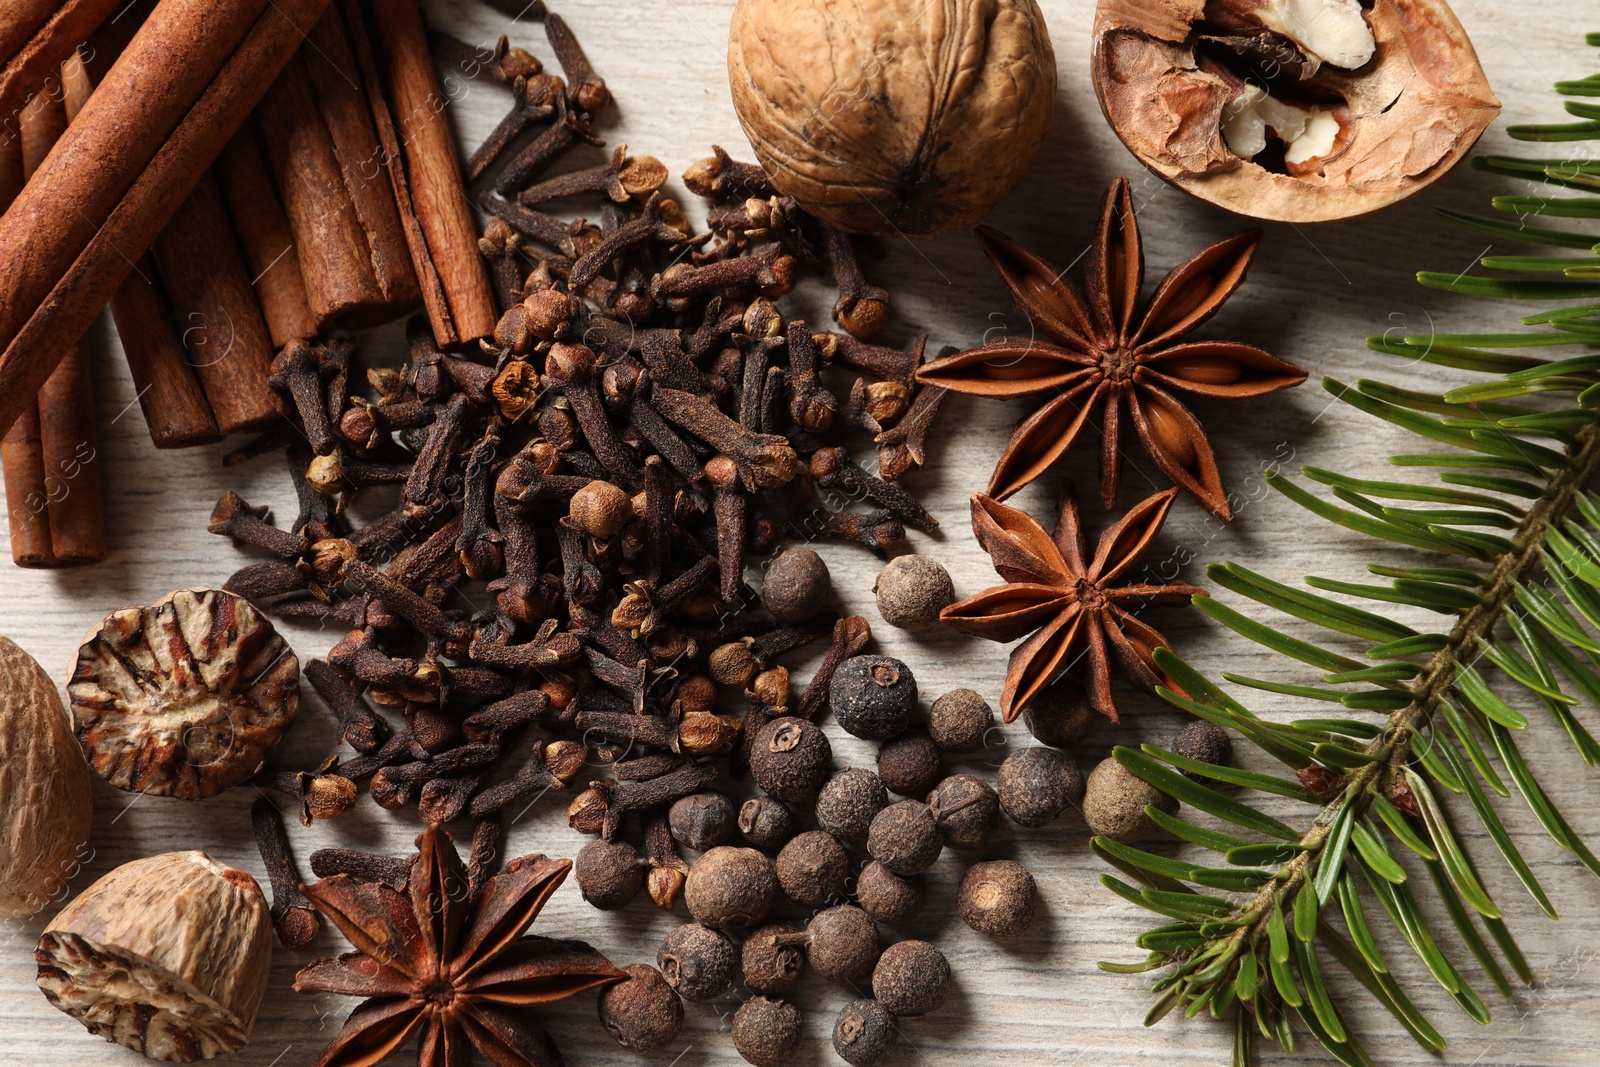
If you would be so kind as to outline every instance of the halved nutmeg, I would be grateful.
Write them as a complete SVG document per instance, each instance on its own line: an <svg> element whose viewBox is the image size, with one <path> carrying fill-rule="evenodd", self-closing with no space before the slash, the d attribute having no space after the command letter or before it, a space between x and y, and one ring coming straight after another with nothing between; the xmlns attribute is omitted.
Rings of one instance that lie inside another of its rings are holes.
<svg viewBox="0 0 1600 1067"><path fill-rule="evenodd" d="M1411 196L1447 172L1462 159L1499 109L1468 37L1444 0L1099 0L1091 73L1102 108L1118 137L1149 169L1186 191L1242 215L1289 222L1327 221L1366 214Z"/></svg>
<svg viewBox="0 0 1600 1067"><path fill-rule="evenodd" d="M177 590L152 606L122 609L105 617L80 649L68 690L76 733L92 768L118 789L193 800L215 796L259 770L265 754L291 725L299 706L299 663L285 641L248 601L220 589Z"/></svg>
<svg viewBox="0 0 1600 1067"><path fill-rule="evenodd" d="M271 950L271 918L260 887L249 874L221 865L199 850L161 854L123 864L91 885L50 922L36 946L37 984L51 1004L77 1019L92 1032L160 1061L189 1062L239 1050L247 1041L267 984Z"/></svg>

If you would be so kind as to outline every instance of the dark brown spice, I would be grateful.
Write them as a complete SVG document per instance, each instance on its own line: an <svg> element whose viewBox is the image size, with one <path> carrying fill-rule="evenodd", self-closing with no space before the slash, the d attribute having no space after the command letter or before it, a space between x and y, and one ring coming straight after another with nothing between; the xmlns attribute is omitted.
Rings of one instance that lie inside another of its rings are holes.
<svg viewBox="0 0 1600 1067"><path fill-rule="evenodd" d="M601 990L598 1006L600 1022L620 1046L635 1052L651 1052L666 1048L677 1036L683 1024L683 1007L678 995L657 969L647 964L634 964L623 968L628 978Z"/></svg>
<svg viewBox="0 0 1600 1067"><path fill-rule="evenodd" d="M738 970L738 951L723 932L698 923L690 923L677 927L662 941L656 961L665 980L683 999L697 1003L712 1000L728 990Z"/></svg>
<svg viewBox="0 0 1600 1067"><path fill-rule="evenodd" d="M892 872L905 876L918 874L930 868L942 852L943 844L937 823L927 804L908 800L890 805L874 817L869 832L867 846L868 853Z"/></svg>
<svg viewBox="0 0 1600 1067"><path fill-rule="evenodd" d="M286 830L276 807L269 798L261 797L252 804L251 819L258 849L267 873L272 893L270 912L280 943L292 951L304 951L314 943L319 927L315 911L300 889L300 877L295 867Z"/></svg>

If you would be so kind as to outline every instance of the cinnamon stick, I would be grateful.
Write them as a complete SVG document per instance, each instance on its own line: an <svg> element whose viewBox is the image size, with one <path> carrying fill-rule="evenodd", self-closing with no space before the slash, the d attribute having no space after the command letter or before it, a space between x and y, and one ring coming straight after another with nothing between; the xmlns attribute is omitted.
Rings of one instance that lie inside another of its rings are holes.
<svg viewBox="0 0 1600 1067"><path fill-rule="evenodd" d="M455 144L445 113L447 101L434 69L422 13L414 0L391 0L380 7L369 7L360 0L345 0L345 9L354 26L364 22L377 30L386 82L378 85L370 58L364 65L369 75L368 93L379 116L380 135L387 125L386 147L397 146L403 166L393 168L397 200L414 214L416 225L408 228L413 262L420 278L437 278L437 287L423 286L424 301L438 346L457 347L491 334L496 321L496 305L487 272L477 246L477 228L465 188Z"/></svg>
<svg viewBox="0 0 1600 1067"><path fill-rule="evenodd" d="M201 387L175 334L167 301L159 283L153 258L146 254L115 292L109 305L152 442L158 448L179 448L217 440L220 435ZM74 120L132 33L118 33L119 28L106 25L91 39L92 63L70 60L61 67L68 119ZM118 17L133 20L125 11Z"/></svg>
<svg viewBox="0 0 1600 1067"><path fill-rule="evenodd" d="M301 259L308 300L320 331L373 325L398 317L421 298L380 144L345 28L337 10L331 7L313 28L309 40L271 86L257 115Z"/></svg>
<svg viewBox="0 0 1600 1067"><path fill-rule="evenodd" d="M53 77L60 66L124 0L4 0L4 10L0 12L0 84L0 116L4 116L7 133L15 133L14 112L22 102L29 87Z"/></svg>
<svg viewBox="0 0 1600 1067"><path fill-rule="evenodd" d="M3 470L13 560L18 566L31 567L47 566L54 562L50 546L42 447L37 405L30 399L0 442L0 466ZM0 211L7 210L24 185L22 140L19 132L0 135Z"/></svg>
<svg viewBox="0 0 1600 1067"><path fill-rule="evenodd" d="M105 530L98 435L96 430L93 389L88 356L81 341L67 345L65 356L37 395L43 463L50 500L47 510L52 553L57 566L73 566L96 562L105 556ZM82 60L72 56L63 66L55 97L48 101L46 121L23 126L24 177L32 177L68 125L70 117L64 90L66 77L79 78L76 70L69 73L66 67L81 68Z"/></svg>
<svg viewBox="0 0 1600 1067"><path fill-rule="evenodd" d="M47 162L16 203L31 202L30 211L12 210L0 219L0 261L12 266L0 279L0 429L8 429L59 360L61 342L79 338L131 269L132 259L146 249L177 210L177 198L193 188L287 61L301 38L329 0L272 0L219 68L209 62L221 47L217 25L232 22L232 8L253 6L256 0L163 0L139 34ZM212 71L198 96L186 107L189 75L196 66ZM152 93L147 64L169 72L178 85ZM70 216L86 208L87 224Z"/></svg>
<svg viewBox="0 0 1600 1067"><path fill-rule="evenodd" d="M274 348L279 348L292 340L314 336L317 331L306 292L300 261L287 215L275 189L253 128L249 123L232 138L217 160L216 171Z"/></svg>
<svg viewBox="0 0 1600 1067"><path fill-rule="evenodd" d="M183 342L221 434L262 429L282 415L278 397L267 382L274 349L215 178L209 173L202 178L151 248Z"/></svg>

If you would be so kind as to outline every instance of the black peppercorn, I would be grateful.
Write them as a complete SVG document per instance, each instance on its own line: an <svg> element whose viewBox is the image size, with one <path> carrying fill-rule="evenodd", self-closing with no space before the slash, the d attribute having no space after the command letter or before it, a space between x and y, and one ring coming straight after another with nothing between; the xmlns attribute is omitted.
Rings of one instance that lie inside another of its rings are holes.
<svg viewBox="0 0 1600 1067"><path fill-rule="evenodd" d="M814 915L804 932L777 936L777 944L804 944L809 965L824 979L839 983L859 983L870 975L879 953L879 942L876 928L870 916L860 908L852 905L839 905L824 910Z"/></svg>
<svg viewBox="0 0 1600 1067"><path fill-rule="evenodd" d="M952 848L970 850L982 848L995 825L999 815L999 799L994 789L972 775L957 774L944 778L929 795L927 805L934 818L944 844Z"/></svg>
<svg viewBox="0 0 1600 1067"><path fill-rule="evenodd" d="M669 1044L678 1034L683 1021L683 1008L679 997L657 969L646 964L634 964L623 968L628 978L603 988L599 997L599 1016L603 1026L622 1047L638 1052L658 1051Z"/></svg>
<svg viewBox="0 0 1600 1067"><path fill-rule="evenodd" d="M969 927L998 941L1011 940L1021 935L1031 924L1035 912L1036 884L1028 871L1014 861L1002 860L973 864L961 880L958 892L958 911Z"/></svg>
<svg viewBox="0 0 1600 1067"><path fill-rule="evenodd" d="M832 676L829 688L830 706L841 727L853 735L870 740L886 740L900 736L909 728L917 705L918 691L913 674L904 663L891 657L865 655L853 657L841 664Z"/></svg>
<svg viewBox="0 0 1600 1067"><path fill-rule="evenodd" d="M758 924L767 916L777 890L772 861L762 853L753 849L730 846L719 846L704 853L690 868L683 891L684 900L692 917L698 922L714 929L741 929Z"/></svg>
<svg viewBox="0 0 1600 1067"><path fill-rule="evenodd" d="M831 592L830 576L826 564L816 552L808 548L797 547L784 550L766 567L761 601L782 625L791 626L810 620L825 607Z"/></svg>
<svg viewBox="0 0 1600 1067"><path fill-rule="evenodd" d="M583 898L594 907L603 910L616 910L624 907L634 899L643 885L644 871L636 850L626 843L595 840L584 846L579 852L574 863L574 873Z"/></svg>
<svg viewBox="0 0 1600 1067"><path fill-rule="evenodd" d="M816 800L815 815L819 826L841 840L853 844L864 845L872 819L888 804L887 792L878 775L861 768L846 768L833 775L822 788Z"/></svg>
<svg viewBox="0 0 1600 1067"><path fill-rule="evenodd" d="M731 800L721 792L708 791L683 797L673 802L669 809L669 825L673 837L684 847L697 851L706 851L731 839L736 825L735 811Z"/></svg>
<svg viewBox="0 0 1600 1067"><path fill-rule="evenodd" d="M944 752L967 753L979 751L984 747L987 733L993 723L993 710L980 694L970 689L956 689L940 697L931 707L928 719L928 732L935 746Z"/></svg>
<svg viewBox="0 0 1600 1067"><path fill-rule="evenodd" d="M1088 734L1094 719L1094 713L1080 684L1070 679L1063 679L1036 695L1023 712L1024 722L1029 732L1042 744L1057 748L1068 748L1080 742Z"/></svg>
<svg viewBox="0 0 1600 1067"><path fill-rule="evenodd" d="M884 950L875 967L872 978L872 988L875 999L886 1009L897 1015L906 1016L925 1015L937 1009L945 1000L950 978L950 968L947 960L940 950L928 942L916 940L905 940L892 945Z"/></svg>
<svg viewBox="0 0 1600 1067"><path fill-rule="evenodd" d="M1221 766L1230 765L1232 758L1232 745L1226 730L1212 722L1197 719L1182 727L1172 740L1171 749L1177 755ZM1198 781L1208 781L1205 777L1192 772L1184 771L1187 775Z"/></svg>
<svg viewBox="0 0 1600 1067"><path fill-rule="evenodd" d="M729 988L735 976L738 963L737 951L730 940L718 931L696 923L681 925L666 936L658 952L657 962L665 981L683 998L692 1002L703 1002L719 996Z"/></svg>
<svg viewBox="0 0 1600 1067"><path fill-rule="evenodd" d="M739 811L738 825L741 833L750 844L762 850L775 851L793 835L793 815L784 804L769 797L757 797L745 801Z"/></svg>
<svg viewBox="0 0 1600 1067"><path fill-rule="evenodd" d="M758 1067L776 1067L790 1056L800 1040L801 1013L793 1004L757 995L744 1002L735 1013L731 1025L731 1035L736 1049L746 1061Z"/></svg>
<svg viewBox="0 0 1600 1067"><path fill-rule="evenodd" d="M940 611L955 600L953 583L946 569L930 557L915 555L896 557L886 565L874 585L878 610L885 621L894 626L909 629L930 625L939 619Z"/></svg>
<svg viewBox="0 0 1600 1067"><path fill-rule="evenodd" d="M745 983L755 992L770 996L780 996L786 993L795 985L804 969L805 956L800 946L793 944L779 944L777 938L782 935L795 934L796 928L793 924L779 921L767 924L755 930L746 938L741 951L741 965Z"/></svg>
<svg viewBox="0 0 1600 1067"><path fill-rule="evenodd" d="M776 858L775 871L780 888L794 902L806 907L817 907L843 899L851 870L849 857L838 840L826 831L815 830L801 833L785 845Z"/></svg>
<svg viewBox="0 0 1600 1067"><path fill-rule="evenodd" d="M1000 806L1015 823L1030 828L1042 827L1055 819L1068 807L1084 799L1084 779L1073 758L1065 752L1051 748L1035 747L1012 754L1002 764L997 776Z"/></svg>
<svg viewBox="0 0 1600 1067"><path fill-rule="evenodd" d="M903 876L896 874L879 862L872 861L860 872L856 888L857 904L874 919L890 926L904 926L921 913L926 897L925 881L921 875Z"/></svg>
<svg viewBox="0 0 1600 1067"><path fill-rule="evenodd" d="M925 803L907 800L888 806L874 818L869 831L867 850L872 857L894 873L902 875L918 874L932 866L941 853L943 845L935 818Z"/></svg>
<svg viewBox="0 0 1600 1067"><path fill-rule="evenodd" d="M931 739L925 733L913 732L881 746L878 757L877 768L880 779L889 790L902 796L924 797L943 776L938 751Z"/></svg>
<svg viewBox="0 0 1600 1067"><path fill-rule="evenodd" d="M895 1046L898 1034L895 1016L873 999L858 999L847 1004L840 1012L833 1033L833 1046L837 1055L852 1067L876 1067Z"/></svg>
<svg viewBox="0 0 1600 1067"><path fill-rule="evenodd" d="M822 731L808 720L786 716L773 720L761 729L754 740L750 756L750 770L756 785L773 798L790 803L801 803L813 800L828 775L831 758L831 746Z"/></svg>

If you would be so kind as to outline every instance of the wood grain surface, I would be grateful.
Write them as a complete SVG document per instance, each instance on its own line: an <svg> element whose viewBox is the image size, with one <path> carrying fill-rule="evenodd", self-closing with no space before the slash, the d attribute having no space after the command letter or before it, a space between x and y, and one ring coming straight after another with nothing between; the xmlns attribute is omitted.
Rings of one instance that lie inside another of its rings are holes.
<svg viewBox="0 0 1600 1067"><path fill-rule="evenodd" d="M1259 475L1264 466L1311 463L1368 476L1394 475L1383 456L1413 448L1406 434L1332 401L1316 378L1381 377L1436 386L1452 372L1402 365L1363 347L1367 333L1508 327L1516 308L1427 292L1412 281L1415 270L1465 271L1485 249L1487 237L1440 223L1433 208L1483 209L1490 191L1516 192L1515 183L1462 169L1426 194L1377 218L1311 228L1271 224L1247 284L1205 330L1260 345L1313 371L1302 389L1248 404L1197 403L1238 503L1225 529L1190 499L1180 501L1154 551L1201 584L1205 562L1233 558L1284 581L1309 572L1360 581L1374 551L1268 490ZM1000 949L967 929L954 915L953 892L968 857L947 853L933 872L928 911L906 934L935 940L951 958L955 991L939 1014L906 1022L892 1064L1220 1064L1229 1061L1229 1028L1207 1021L1169 1020L1145 1030L1146 980L1099 973L1096 960L1137 958L1131 941L1151 918L1103 890L1081 819L1072 812L1042 832L1003 826L980 858L1014 856L1036 874L1044 903L1036 929L1022 943ZM223 470L220 446L165 454L152 450L114 337L103 319L91 337L111 547L107 561L90 569L52 574L0 567L0 626L64 682L82 634L106 612L186 586L217 584L251 557L204 531L210 507L227 488L289 516L295 509L280 455ZM1391 964L1451 1044L1441 1056L1425 1055L1359 990L1346 1003L1379 1064L1593 1065L1600 1036L1600 884L1550 841L1518 803L1499 807L1563 918L1546 921L1479 834L1468 839L1539 980L1507 1002L1495 996L1459 945L1450 952L1489 1001L1495 1021L1482 1029L1465 1018L1401 945L1389 952ZM1061 265L1082 254L1100 191L1118 173L1134 179L1151 278L1244 223L1155 181L1123 150L1102 120L1086 75L1093 5L1086 0L1043 0L1062 74L1055 120L1037 166L990 221ZM600 127L605 141L660 156L676 175L716 143L749 158L726 88L724 55L731 0L678 0L631 4L568 0L558 4L619 101ZM1581 33L1600 25L1588 0L1462 0L1457 9L1506 108L1482 147L1506 149L1505 123L1560 120L1549 82L1600 70ZM968 233L919 242L892 240L866 271L893 294L893 340L927 330L932 345L970 346L1014 313ZM967 496L981 488L1020 408L952 398L927 468L907 480L945 525L939 536L912 535L914 548L944 562L963 596L996 580L967 526ZM250 788L199 804L123 794L97 781L92 856L75 890L124 861L164 850L195 847L262 877L249 826ZM35 989L31 950L47 915L0 929L0 1065L128 1065L143 1061L50 1008ZM873 620L879 648L914 667L925 702L961 684L998 698L1006 650L943 632L903 633L879 622L869 592L881 560L845 546L821 546L844 606ZM309 1064L353 1004L338 998L295 995L292 974L312 956L346 949L326 931L314 955L275 950L268 992L250 1046L232 1059L242 1067ZM592 993L543 1012L570 1064L739 1064L725 1029L739 997L689 1007L682 1037L667 1051L643 1058L619 1050L597 1024ZM589 939L618 962L654 961L658 940L684 916L659 913L643 898L618 915L592 911L569 881L536 924L536 932ZM1535 717L1523 749L1578 832L1600 844L1596 781L1548 718ZM1227 668L1289 680L1295 674L1223 628L1176 609L1151 619L1208 675ZM418 830L414 814L383 812L365 800L342 819L291 832L300 857L329 844L404 853ZM542 31L470 0L428 0L432 23L474 43L507 35L548 60ZM1098 725L1078 755L1086 770L1115 743L1167 740L1183 720L1152 698L1121 690L1126 726ZM564 824L565 797L551 796L515 817L509 851L572 855L584 842ZM795 996L807 1019L797 1066L837 1062L827 1043L834 1015L851 994L808 975ZM462 146L473 147L509 104L500 86L461 82L452 114ZM308 687L300 721L275 760L307 766L327 751L333 723ZM952 766L989 777L1006 752L1030 741L1019 723L997 734L992 749ZM402 334L393 326L361 335L360 353L370 364L403 359ZM324 654L338 634L294 626L284 630L303 660ZM838 764L870 765L872 749L829 724ZM1131 454L1123 507L1161 483ZM1015 501L1046 517L1059 479L1047 476ZM798 299L813 320L825 320L832 297L818 285ZM1094 449L1081 450L1067 468L1092 493ZM1266 715L1294 713L1287 700L1251 695L1246 700ZM1287 801L1266 809L1297 821L1306 816ZM599 162L603 151L588 148L574 162ZM1089 503L1091 524L1107 517Z"/></svg>

